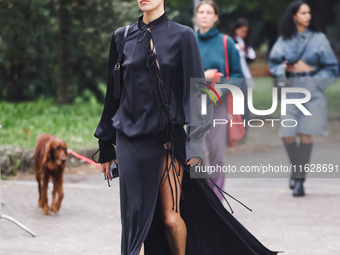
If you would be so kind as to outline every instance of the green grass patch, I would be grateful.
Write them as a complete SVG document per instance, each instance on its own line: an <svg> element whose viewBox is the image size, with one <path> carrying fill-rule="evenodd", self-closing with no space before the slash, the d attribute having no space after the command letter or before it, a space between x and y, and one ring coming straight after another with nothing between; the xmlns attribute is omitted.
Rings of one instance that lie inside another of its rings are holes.
<svg viewBox="0 0 340 255"><path fill-rule="evenodd" d="M76 149L87 147L93 148L97 146L97 140L93 135L96 127L100 119L103 105L98 103L89 91L84 93L83 97L76 98L75 103L71 105L55 105L54 100L50 99L39 100L34 102L11 103L5 102L0 102L0 124L2 127L0 130L0 145L16 145L25 148L34 148L36 143L36 138L39 134L48 133L59 137L67 143L69 148Z"/></svg>
<svg viewBox="0 0 340 255"><path fill-rule="evenodd" d="M340 118L340 110L339 112L340 106L340 81L338 78L338 81L334 84L333 84L326 89L326 94L328 102L328 114L329 118Z"/></svg>

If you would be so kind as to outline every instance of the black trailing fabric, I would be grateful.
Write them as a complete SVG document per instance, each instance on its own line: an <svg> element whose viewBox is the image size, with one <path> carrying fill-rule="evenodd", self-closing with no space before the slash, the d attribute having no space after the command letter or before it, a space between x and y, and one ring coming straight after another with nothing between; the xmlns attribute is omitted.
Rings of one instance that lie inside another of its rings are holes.
<svg viewBox="0 0 340 255"><path fill-rule="evenodd" d="M175 126L174 138L175 152L175 157L183 168L181 172L183 176L182 186L185 197L181 196L180 205L180 210L181 216L185 221L188 233L187 236L187 242L186 255L226 255L273 255L278 253L269 250L265 247L230 214L223 206L219 199L209 186L205 179L191 179L189 168L185 163L185 151L184 142L186 135L181 127ZM145 241L145 255L171 255L171 253L165 233L165 229L162 220L160 203L157 202L152 223Z"/></svg>

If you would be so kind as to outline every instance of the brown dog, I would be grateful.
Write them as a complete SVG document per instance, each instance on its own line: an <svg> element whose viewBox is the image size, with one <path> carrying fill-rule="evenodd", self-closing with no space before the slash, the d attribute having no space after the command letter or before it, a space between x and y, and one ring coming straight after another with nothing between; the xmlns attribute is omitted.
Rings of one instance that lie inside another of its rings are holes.
<svg viewBox="0 0 340 255"><path fill-rule="evenodd" d="M51 209L53 212L58 213L64 195L63 190L63 174L67 157L67 146L65 142L58 138L46 133L41 135L37 137L37 143L35 153L35 169L36 179L38 183L39 195L39 200L38 204L42 209L43 214L46 215L50 214L50 209L48 205L48 195L47 197L48 183L50 178L52 179L54 187L53 186ZM56 195L58 192L58 199L56 199Z"/></svg>

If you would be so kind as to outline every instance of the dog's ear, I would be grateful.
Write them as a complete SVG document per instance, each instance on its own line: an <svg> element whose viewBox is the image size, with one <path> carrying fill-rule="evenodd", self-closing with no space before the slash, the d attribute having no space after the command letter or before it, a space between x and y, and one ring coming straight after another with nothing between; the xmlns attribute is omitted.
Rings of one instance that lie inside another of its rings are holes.
<svg viewBox="0 0 340 255"><path fill-rule="evenodd" d="M68 153L67 152L68 148L66 143L63 141L62 140L62 145L65 152L66 157Z"/></svg>
<svg viewBox="0 0 340 255"><path fill-rule="evenodd" d="M56 149L55 142L51 141L50 146L49 152L49 156L51 160L51 161L55 161L56 160L55 157L55 151Z"/></svg>
<svg viewBox="0 0 340 255"><path fill-rule="evenodd" d="M44 164L51 160L53 160L54 157L53 152L52 141L50 141L46 143L45 146L44 150L42 163Z"/></svg>

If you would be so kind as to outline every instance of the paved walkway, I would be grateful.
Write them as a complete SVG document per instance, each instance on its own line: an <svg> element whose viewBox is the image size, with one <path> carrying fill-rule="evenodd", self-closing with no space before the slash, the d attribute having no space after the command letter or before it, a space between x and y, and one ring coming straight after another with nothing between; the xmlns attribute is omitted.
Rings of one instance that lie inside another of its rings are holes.
<svg viewBox="0 0 340 255"><path fill-rule="evenodd" d="M61 255L75 254L84 255L108 254L113 255L120 255L120 221L118 180L114 181L112 187L108 188L101 174L95 174L96 170L90 167L83 167L74 172L70 170L66 172L64 189L65 195L59 215L43 216L37 205L38 194L37 185L32 175L19 176L17 180L2 181L2 199L6 204L2 209L2 213L13 217L25 224L38 235L34 238L10 222L3 219L0 220L0 255ZM235 212L234 216L261 241L272 250L282 250L288 255L298 255L302 254L315 255L340 254L340 178L312 178L308 179L305 186L307 195L303 198L292 198L287 178L243 178L228 178L225 188L228 192L252 208L254 212L250 212L235 202L230 201ZM249 134L247 145L242 145L234 151L229 152L228 160L232 163L255 164L263 159L274 164L282 159L284 151L273 130L270 141L268 136L264 137L261 144L252 131ZM326 139L317 139L315 149L313 153L313 162L323 161L327 162L331 161L340 165L339 155L340 149L340 136L335 132Z"/></svg>

